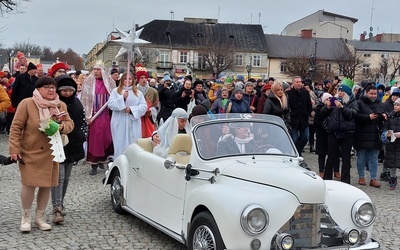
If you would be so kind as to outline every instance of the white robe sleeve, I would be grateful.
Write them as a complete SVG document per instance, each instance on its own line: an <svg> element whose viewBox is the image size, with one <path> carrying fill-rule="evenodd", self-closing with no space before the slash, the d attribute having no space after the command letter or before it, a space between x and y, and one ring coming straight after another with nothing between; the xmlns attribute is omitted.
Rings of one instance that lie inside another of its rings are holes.
<svg viewBox="0 0 400 250"><path fill-rule="evenodd" d="M137 91L138 95L138 102L137 104L129 105L129 107L133 116L134 119L140 119L145 113L147 109L147 104L145 99L143 95L140 91ZM132 93L131 91L130 94L134 95L133 91Z"/></svg>
<svg viewBox="0 0 400 250"><path fill-rule="evenodd" d="M109 98L108 105L109 109L110 109L113 111L120 111L125 109L126 107L125 101L122 94L118 94L117 89L116 87L111 93Z"/></svg>

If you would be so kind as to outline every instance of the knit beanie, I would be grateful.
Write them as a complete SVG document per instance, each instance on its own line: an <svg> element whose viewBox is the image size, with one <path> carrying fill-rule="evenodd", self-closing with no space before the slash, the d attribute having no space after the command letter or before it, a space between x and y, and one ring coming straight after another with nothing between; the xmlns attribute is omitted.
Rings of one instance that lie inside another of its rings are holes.
<svg viewBox="0 0 400 250"><path fill-rule="evenodd" d="M233 92L233 96L234 95L240 92L241 93L243 93L243 89L241 88L235 88Z"/></svg>
<svg viewBox="0 0 400 250"><path fill-rule="evenodd" d="M27 69L27 71L34 69L37 69L36 65L31 62L29 62Z"/></svg>
<svg viewBox="0 0 400 250"><path fill-rule="evenodd" d="M322 94L321 100L323 103L328 99L332 97L332 95L326 92L324 94L323 92L323 96Z"/></svg>
<svg viewBox="0 0 400 250"><path fill-rule="evenodd" d="M341 82L341 84L339 86L339 90L342 90L343 91L350 96L352 94L352 90L354 85L354 82L347 78L344 78Z"/></svg>

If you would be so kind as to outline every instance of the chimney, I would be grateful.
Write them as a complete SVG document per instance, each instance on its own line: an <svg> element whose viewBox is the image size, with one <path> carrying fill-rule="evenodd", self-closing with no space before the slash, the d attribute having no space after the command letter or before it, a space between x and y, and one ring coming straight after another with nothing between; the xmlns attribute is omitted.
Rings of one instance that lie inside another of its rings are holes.
<svg viewBox="0 0 400 250"><path fill-rule="evenodd" d="M365 41L365 34L363 33L361 34L360 35L360 41Z"/></svg>
<svg viewBox="0 0 400 250"><path fill-rule="evenodd" d="M382 34L377 34L375 39L377 43L378 42L382 42Z"/></svg>
<svg viewBox="0 0 400 250"><path fill-rule="evenodd" d="M312 38L312 29L305 29L301 30L301 37L304 38Z"/></svg>

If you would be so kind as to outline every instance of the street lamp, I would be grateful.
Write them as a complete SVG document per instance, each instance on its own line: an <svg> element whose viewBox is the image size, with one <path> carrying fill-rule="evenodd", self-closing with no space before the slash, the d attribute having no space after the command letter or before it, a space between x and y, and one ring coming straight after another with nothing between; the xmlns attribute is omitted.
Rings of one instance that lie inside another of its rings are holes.
<svg viewBox="0 0 400 250"><path fill-rule="evenodd" d="M309 61L309 65L310 77L313 81L316 75L317 63L317 56L316 58L317 46L318 42L316 38L314 41L314 54L310 56Z"/></svg>
<svg viewBox="0 0 400 250"><path fill-rule="evenodd" d="M252 68L251 64L249 64L246 66L246 70L248 74L248 80L250 77L250 75Z"/></svg>

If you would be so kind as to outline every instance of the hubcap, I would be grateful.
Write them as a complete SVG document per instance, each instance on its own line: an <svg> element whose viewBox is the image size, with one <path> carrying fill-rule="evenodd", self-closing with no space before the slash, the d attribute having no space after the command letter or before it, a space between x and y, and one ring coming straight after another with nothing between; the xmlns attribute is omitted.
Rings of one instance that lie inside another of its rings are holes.
<svg viewBox="0 0 400 250"><path fill-rule="evenodd" d="M111 188L111 193L114 205L120 205L121 203L122 191L121 180L119 176L116 176L113 181Z"/></svg>
<svg viewBox="0 0 400 250"><path fill-rule="evenodd" d="M215 240L213 233L210 228L205 225L202 225L196 229L194 233L193 242L193 249L196 250L214 250L216 249L216 245Z"/></svg>

